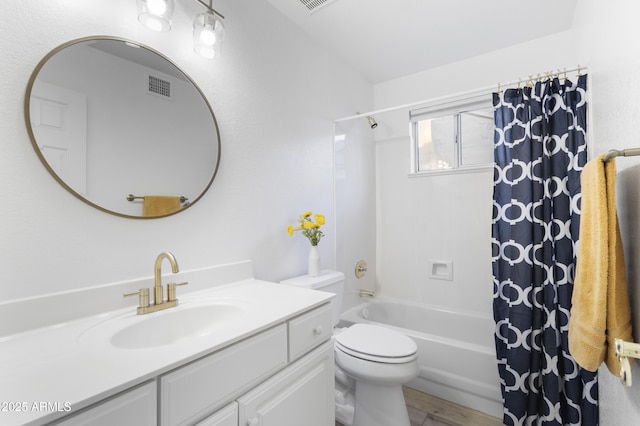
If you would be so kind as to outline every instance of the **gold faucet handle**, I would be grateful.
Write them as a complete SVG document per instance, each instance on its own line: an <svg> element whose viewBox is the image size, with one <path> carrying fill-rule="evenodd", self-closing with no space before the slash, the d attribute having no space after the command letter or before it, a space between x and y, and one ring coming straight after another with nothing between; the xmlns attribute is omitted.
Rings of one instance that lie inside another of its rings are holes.
<svg viewBox="0 0 640 426"><path fill-rule="evenodd" d="M140 308L144 308L149 307L149 289L147 288L141 288L141 289L135 292L129 293L124 294L123 297L128 297L132 296L139 295L139 306Z"/></svg>
<svg viewBox="0 0 640 426"><path fill-rule="evenodd" d="M179 286L187 285L189 283L187 282L183 282L181 283L168 283L167 286L168 298L168 302L176 301L176 287Z"/></svg>

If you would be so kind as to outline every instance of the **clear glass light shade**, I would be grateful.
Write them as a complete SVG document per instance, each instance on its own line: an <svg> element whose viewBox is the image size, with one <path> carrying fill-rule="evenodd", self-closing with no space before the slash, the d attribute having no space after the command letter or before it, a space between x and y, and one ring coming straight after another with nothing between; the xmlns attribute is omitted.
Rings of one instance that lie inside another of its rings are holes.
<svg viewBox="0 0 640 426"><path fill-rule="evenodd" d="M171 20L174 10L175 0L137 0L138 16L138 21L148 28L155 31L161 31L165 32L171 30Z"/></svg>
<svg viewBox="0 0 640 426"><path fill-rule="evenodd" d="M196 16L193 23L193 27L194 49L196 53L205 58L212 59L220 55L224 33L224 26L219 18L214 14L207 11Z"/></svg>

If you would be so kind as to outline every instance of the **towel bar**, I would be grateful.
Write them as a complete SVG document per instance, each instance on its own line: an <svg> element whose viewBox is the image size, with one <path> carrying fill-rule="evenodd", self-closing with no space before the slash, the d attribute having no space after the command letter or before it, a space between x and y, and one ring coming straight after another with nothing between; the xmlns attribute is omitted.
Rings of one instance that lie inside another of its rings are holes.
<svg viewBox="0 0 640 426"><path fill-rule="evenodd" d="M628 149L622 150L617 150L613 149L607 152L607 153L603 159L605 162L611 159L612 158L620 156L635 156L640 155L640 148L632 148Z"/></svg>
<svg viewBox="0 0 640 426"><path fill-rule="evenodd" d="M127 200L131 202L139 199L144 200L144 196L136 196L132 194L128 194L126 197ZM180 202L183 203L188 202L188 198L183 196L180 196Z"/></svg>
<svg viewBox="0 0 640 426"><path fill-rule="evenodd" d="M621 365L620 379L623 384L630 387L632 383L631 372L631 366L628 357L640 359L640 344L624 341L620 339L615 339L615 350Z"/></svg>

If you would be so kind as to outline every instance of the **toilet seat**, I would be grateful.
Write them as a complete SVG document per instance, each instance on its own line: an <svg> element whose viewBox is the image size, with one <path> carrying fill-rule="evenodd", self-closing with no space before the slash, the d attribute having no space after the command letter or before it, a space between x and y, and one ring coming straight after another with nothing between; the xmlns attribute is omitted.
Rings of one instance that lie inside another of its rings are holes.
<svg viewBox="0 0 640 426"><path fill-rule="evenodd" d="M394 364L407 363L417 359L417 345L412 339L402 334L387 328L370 324L354 324L349 328L334 336L336 349L355 357L373 362Z"/></svg>

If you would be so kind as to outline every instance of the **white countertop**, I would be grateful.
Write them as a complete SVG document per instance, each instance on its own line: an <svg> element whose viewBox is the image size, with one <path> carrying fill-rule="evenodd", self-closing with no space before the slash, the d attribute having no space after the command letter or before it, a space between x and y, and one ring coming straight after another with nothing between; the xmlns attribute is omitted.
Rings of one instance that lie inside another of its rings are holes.
<svg viewBox="0 0 640 426"><path fill-rule="evenodd" d="M0 338L0 424L4 426L30 424L42 424L67 415L69 406L74 412L109 396L162 374L180 365L208 354L289 319L311 308L328 302L333 294L296 288L253 279L247 279L233 283L178 296L179 306L164 311L137 316L134 308L128 307L104 314L76 319L68 322L11 335ZM247 313L209 334L182 340L174 344L146 349L123 349L114 347L103 337L114 320L131 322L202 303L207 299L239 300Z"/></svg>

